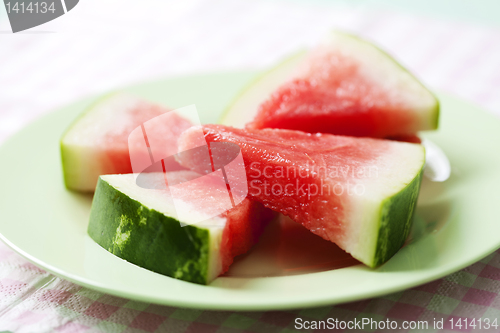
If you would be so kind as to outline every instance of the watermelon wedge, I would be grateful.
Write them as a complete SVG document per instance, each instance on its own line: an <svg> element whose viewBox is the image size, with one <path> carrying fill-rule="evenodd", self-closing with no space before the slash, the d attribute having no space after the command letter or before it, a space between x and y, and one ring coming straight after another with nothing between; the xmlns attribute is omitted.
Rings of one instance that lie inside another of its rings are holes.
<svg viewBox="0 0 500 333"><path fill-rule="evenodd" d="M246 130L219 125L204 125L203 129L208 143L212 148L212 142L231 142L240 146L245 165L248 184L248 197L299 222L312 232L335 243L358 260L371 267L377 266L387 261L400 249L408 235L419 191L425 158L424 149L421 145L386 140L349 137L326 134L312 134L298 131L274 129ZM197 170L196 156L186 154L179 157L179 162L186 167ZM179 149L189 145L196 132L194 127L184 132L179 141ZM222 156L222 152L217 152L217 156Z"/></svg>
<svg viewBox="0 0 500 333"><path fill-rule="evenodd" d="M91 192L95 189L99 175L110 174L133 173L129 151L129 134L136 128L148 120L161 115L165 116L164 123L168 120L168 127L160 126L148 129L148 135L153 138L160 137L166 143L160 147L167 147L166 151L160 153L170 155L177 153L176 141L181 132L191 126L191 122L166 108L123 93L116 93L105 96L94 103L70 126L61 139L61 155L65 184L68 189L86 192ZM135 143L131 141L130 146L136 156L145 156L149 161L149 152L142 142L142 137ZM168 170L180 170L180 166L175 162L168 166Z"/></svg>
<svg viewBox="0 0 500 333"><path fill-rule="evenodd" d="M207 284L228 269L234 257L248 251L257 241L265 226L274 216L273 212L265 208L259 203L246 199L228 211L214 217L213 212L218 210L227 200L227 192L217 187L217 179L209 175L202 176L192 171L169 172L168 181L183 184L182 191L176 191L177 199L181 199L190 216L183 215L185 220L179 220L170 190L165 186L165 173L151 173L141 174L143 183L148 183L148 188L136 186L136 174L104 175L99 178L91 210L88 233L92 239L105 249L115 255L141 267L175 278L200 284ZM201 222L192 224L200 215L208 217Z"/></svg>
<svg viewBox="0 0 500 333"><path fill-rule="evenodd" d="M372 44L351 35L334 31L323 44L309 52L302 52L288 59L252 83L233 103L225 113L221 120L222 124L241 128L246 125L249 129L277 128L363 137L387 138L412 135L420 131L436 129L438 125L439 111L439 101L421 83L390 56Z"/></svg>

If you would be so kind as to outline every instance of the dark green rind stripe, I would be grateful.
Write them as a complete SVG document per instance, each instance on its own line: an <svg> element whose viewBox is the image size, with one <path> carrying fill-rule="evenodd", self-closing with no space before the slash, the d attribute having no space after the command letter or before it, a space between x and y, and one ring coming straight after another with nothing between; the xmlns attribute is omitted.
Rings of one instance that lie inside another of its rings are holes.
<svg viewBox="0 0 500 333"><path fill-rule="evenodd" d="M103 180L99 178L92 206L88 231L89 236L106 250L129 262L164 275L199 284L208 284L208 270L210 237L209 230L190 226L181 227L179 221L154 210L148 208L119 191Z"/></svg>
<svg viewBox="0 0 500 333"><path fill-rule="evenodd" d="M434 128L432 129L437 129L439 128L440 110L440 103L436 96L433 94L434 97L436 102L435 107L433 111L434 115L435 115L434 122Z"/></svg>
<svg viewBox="0 0 500 333"><path fill-rule="evenodd" d="M389 260L403 245L410 232L412 221L420 188L423 172L423 167L415 178L401 191L393 196L384 200L380 214L380 221L379 232L375 254L372 267L378 266Z"/></svg>

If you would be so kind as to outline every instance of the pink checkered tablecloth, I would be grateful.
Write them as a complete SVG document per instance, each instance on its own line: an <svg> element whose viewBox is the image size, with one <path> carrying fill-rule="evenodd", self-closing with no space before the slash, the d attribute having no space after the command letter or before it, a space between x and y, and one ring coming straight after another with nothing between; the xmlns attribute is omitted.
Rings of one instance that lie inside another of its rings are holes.
<svg viewBox="0 0 500 333"><path fill-rule="evenodd" d="M336 27L352 31L375 41L392 53L427 84L435 89L446 91L481 105L487 110L500 116L500 29L451 21L444 21L394 12L376 11L367 7L337 7L324 3L247 1L239 0L164 2L150 0L139 3L129 0L114 1L84 0L68 14L54 21L25 33L13 35L1 32L9 30L6 20L0 21L0 142L32 120L59 106L84 96L103 92L132 83L167 76L204 72L265 68L297 48L315 44L326 32ZM449 318L486 318L500 321L500 250L461 271L425 285L386 296L343 305L289 311L253 312L203 311L161 306L115 297L84 288L56 277L34 266L0 242L0 331L31 332L293 332L296 317L306 320L333 318L345 321L364 318L383 320L387 318L397 321L445 319L445 330ZM500 332L500 329L468 331Z"/></svg>

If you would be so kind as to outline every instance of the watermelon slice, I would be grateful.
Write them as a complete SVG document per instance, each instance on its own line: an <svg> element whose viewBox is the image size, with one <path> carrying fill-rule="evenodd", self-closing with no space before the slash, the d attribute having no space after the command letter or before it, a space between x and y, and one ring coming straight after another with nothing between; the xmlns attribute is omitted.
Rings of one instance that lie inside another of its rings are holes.
<svg viewBox="0 0 500 333"><path fill-rule="evenodd" d="M408 234L419 191L425 158L424 149L422 145L385 140L348 137L325 134L312 134L298 131L274 129L254 130L244 130L218 125L205 125L203 129L207 140L212 148L211 142L231 142L240 146L246 169L248 184L248 197L299 222L312 232L335 243L358 260L373 268L385 262L395 254L403 244ZM197 135L194 127L184 132L179 141L179 149L190 144L190 140ZM185 154L178 157L182 165L197 170L196 156ZM222 156L221 151L213 156Z"/></svg>
<svg viewBox="0 0 500 333"><path fill-rule="evenodd" d="M153 137L161 137L165 143L161 148L168 147L161 154L172 155L178 152L176 142L180 133L191 126L191 122L167 108L121 93L115 93L103 97L87 109L68 129L61 139L61 154L65 184L68 189L87 192L91 192L95 189L99 175L108 174L133 173L129 152L129 134L136 128L148 120L164 114L163 124L168 120L168 127L160 126L148 129L148 136ZM130 143L130 147L136 156L145 156L149 161L149 152L142 142L142 137L135 141ZM168 170L178 170L182 168L174 162L168 166Z"/></svg>
<svg viewBox="0 0 500 333"><path fill-rule="evenodd" d="M419 81L387 54L369 42L341 32L333 32L323 44L308 53L302 52L287 60L261 77L242 93L228 109L222 119L222 124L238 127L246 126L251 129L276 128L301 130L312 133L319 132L353 136L381 138L412 135L420 131L436 129L438 125L439 109L438 100Z"/></svg>
<svg viewBox="0 0 500 333"><path fill-rule="evenodd" d="M226 191L217 186L217 178L209 175L202 176L192 171L177 171L168 173L168 181L183 184L181 191L176 191L177 198L183 201L184 207L190 215L183 214L184 220L179 220L171 194L165 185L165 173L151 173L141 174L143 184L148 183L148 189L136 185L136 174L106 175L99 178L93 201L88 229L88 233L100 246L119 257L144 268L169 276L191 282L202 284L207 284L228 269L234 257L248 251L257 241L265 226L274 216L273 212L265 208L259 203L246 199L225 213L214 215L228 199ZM190 224L201 216L207 216L202 222Z"/></svg>

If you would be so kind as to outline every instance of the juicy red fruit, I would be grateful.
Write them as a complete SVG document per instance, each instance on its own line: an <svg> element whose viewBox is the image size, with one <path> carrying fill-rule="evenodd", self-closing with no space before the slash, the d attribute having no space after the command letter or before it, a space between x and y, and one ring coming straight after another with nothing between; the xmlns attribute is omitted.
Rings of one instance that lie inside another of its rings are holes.
<svg viewBox="0 0 500 333"><path fill-rule="evenodd" d="M328 133L361 137L368 137L383 138L394 133L405 133L412 130L411 125L411 116L388 105L371 106L364 102L355 94L351 96L338 96L335 92L335 87L313 85L309 79L301 79L285 84L266 101L262 104L256 117L247 127L251 129L275 128L299 130L311 133Z"/></svg>
<svg viewBox="0 0 500 333"><path fill-rule="evenodd" d="M266 226L277 214L271 210L266 208L257 202L246 199L234 208L225 213L227 221L222 238L220 251L222 260L222 269L221 274L225 273L233 262L234 258L249 251L258 241Z"/></svg>
<svg viewBox="0 0 500 333"><path fill-rule="evenodd" d="M248 195L251 199L261 202L267 207L280 212L301 223L314 233L326 239L333 240L337 239L343 235L344 203L348 195L347 191L335 196L331 187L323 189L327 185L338 183L345 183L347 177L340 172L335 175L331 174L334 167L354 168L374 160L388 148L389 143L383 140L367 139L356 139L340 136L304 133L299 131L266 129L262 130L244 130L216 125L205 125L204 130L207 142L232 142L240 146L245 164L248 184ZM191 156L180 161L183 166L194 169L195 157ZM183 136L179 144L182 150L183 140L189 140L189 129Z"/></svg>
<svg viewBox="0 0 500 333"><path fill-rule="evenodd" d="M129 135L136 127L154 118L168 113L168 127L162 126L151 126L147 131L147 136L153 138L160 138L164 141L172 143L166 146L167 151L161 153L167 155L172 155L177 153L177 147L176 142L181 133L192 125L190 121L180 116L168 109L158 105L142 102L127 112L128 121L123 128L120 128L120 132L114 132L108 133L104 136L103 141L104 152L111 162L109 170L105 170L105 174L117 174L130 173L134 172L132 168L130 153L134 153L135 157L150 160L150 153L144 149L142 143L143 137L139 138L139 142L128 142ZM172 171L184 169L172 159L167 159L166 170ZM152 153L156 155L155 147L151 147Z"/></svg>

